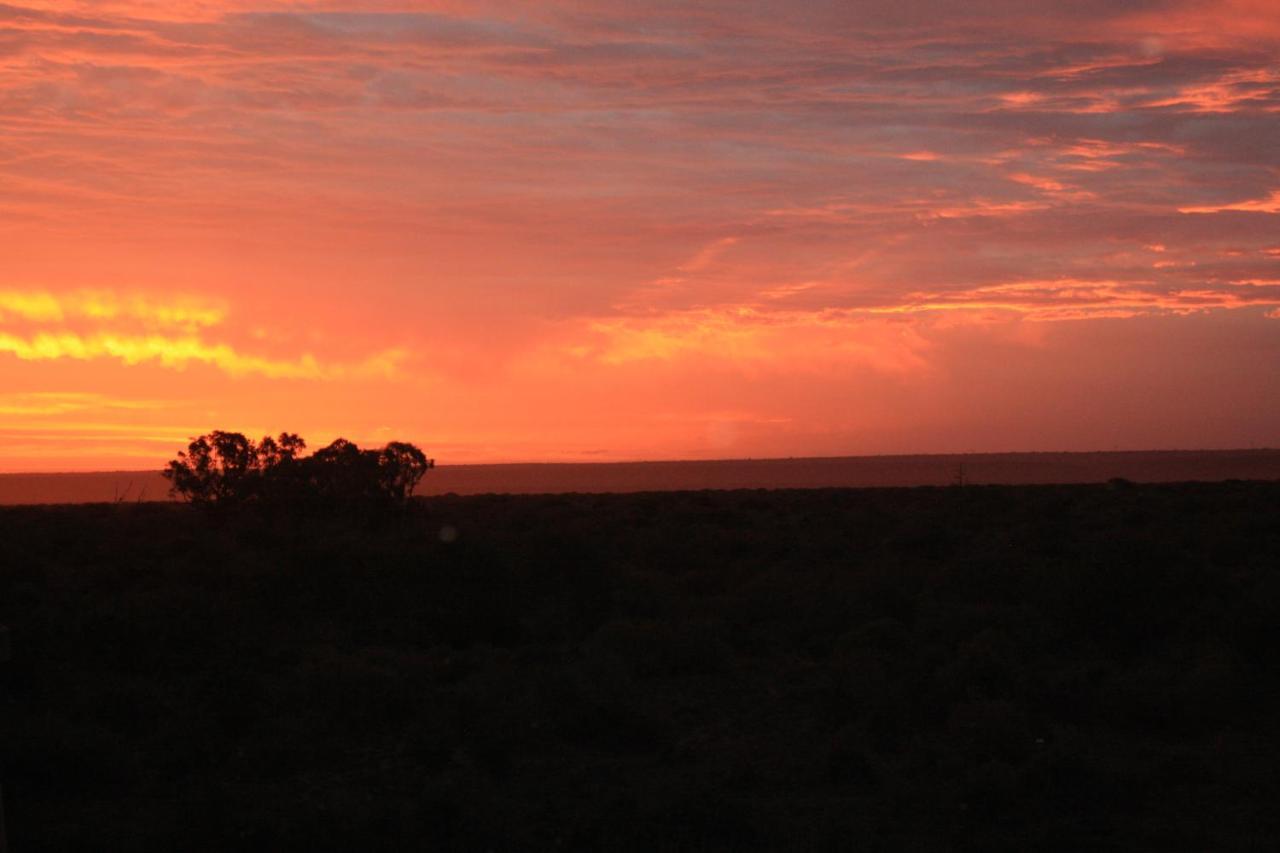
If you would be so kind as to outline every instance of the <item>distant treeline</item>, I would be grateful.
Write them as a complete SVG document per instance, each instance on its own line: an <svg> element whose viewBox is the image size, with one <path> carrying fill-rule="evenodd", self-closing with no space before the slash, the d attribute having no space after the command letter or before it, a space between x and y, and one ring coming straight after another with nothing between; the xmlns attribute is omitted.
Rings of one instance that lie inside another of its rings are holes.
<svg viewBox="0 0 1280 853"><path fill-rule="evenodd" d="M404 442L391 442L378 450L364 450L342 437L308 456L302 455L307 443L295 433L282 433L276 438L266 436L256 443L239 432L215 431L192 440L187 449L169 462L163 474L171 483L171 493L192 503L208 507L229 507L255 503L313 508L404 505L427 470L435 466L417 446Z"/></svg>

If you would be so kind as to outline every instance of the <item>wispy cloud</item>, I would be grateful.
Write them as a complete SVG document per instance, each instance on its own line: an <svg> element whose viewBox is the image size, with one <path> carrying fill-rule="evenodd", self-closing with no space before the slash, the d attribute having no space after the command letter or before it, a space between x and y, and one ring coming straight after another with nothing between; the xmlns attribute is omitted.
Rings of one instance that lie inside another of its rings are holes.
<svg viewBox="0 0 1280 853"><path fill-rule="evenodd" d="M387 349L353 363L323 362L308 352L287 359L248 352L226 342L205 337L211 330L224 323L228 315L226 308L211 306L195 296L160 299L141 295L122 295L106 291L78 292L59 294L43 290L0 291L0 353L9 353L24 361L113 359L127 366L153 362L167 368L181 369L192 363L211 365L233 376L255 375L271 379L298 379L319 380L392 375L406 354L402 348Z"/></svg>
<svg viewBox="0 0 1280 853"><path fill-rule="evenodd" d="M1215 213L1236 211L1275 214L1280 212L1280 189L1272 191L1266 198L1258 199L1252 199L1231 203L1211 205L1187 206L1178 208L1180 213Z"/></svg>
<svg viewBox="0 0 1280 853"><path fill-rule="evenodd" d="M908 374L928 369L928 341L916 329L902 324L886 323L851 312L833 311L811 312L787 311L762 312L746 307L675 312L658 316L595 321L588 326L589 342L571 346L568 351L574 356L594 358L606 364L672 360L715 360L749 371L765 370L802 373L832 365L843 368L861 367L892 374Z"/></svg>
<svg viewBox="0 0 1280 853"><path fill-rule="evenodd" d="M119 399L92 392L58 392L43 391L33 392L0 394L0 415L17 416L39 416L62 415L90 410L153 411L172 404L164 401L133 398Z"/></svg>
<svg viewBox="0 0 1280 853"><path fill-rule="evenodd" d="M1090 362L1090 332L1126 323L1172 364L1202 340L1216 340L1217 380L1188 367L1183 398L1237 388L1241 399L1270 399L1278 368L1240 344L1242 327L1273 336L1280 224L1280 21L1270 0L978 0L965 4L876 0L842 3L624 3L611 0L365 4L325 0L8 0L0 10L0 376L6 388L93 387L116 399L152 399L151 383L217 373L217 403L191 415L257 424L265 410L324 424L414 424L450 447L524 447L515 430L486 432L479 416L515 419L504 399L560 416L528 427L556 437L616 409L619 421L589 440L625 455L646 447L645 409L689 406L690 424L723 386L692 388L680 402L642 393L713 365L741 380L713 410L750 413L759 429L833 430L851 371L869 377L888 435L895 423L926 447L948 440L958 416L921 405L894 415L889 401L945 372L1012 389L1022 364L1005 347L1059 346L1040 371ZM1238 417L1280 428L1280 404L1250 405ZM282 398L279 389L323 382L325 392ZM1093 387L1110 367L1072 380ZM467 413L442 432L448 406ZM1115 419L1133 416L1117 396ZM71 369L92 378L69 386Z"/></svg>
<svg viewBox="0 0 1280 853"><path fill-rule="evenodd" d="M26 337L0 332L0 350L30 361L61 359L90 360L100 358L113 358L129 366L154 361L165 367L180 369L193 362L211 365L234 375L254 374L273 379L325 379L357 376L384 376L393 372L403 353L394 350L383 353L356 364L322 365L313 355L305 354L289 361L242 353L225 343L207 343L196 337L175 337L160 335L137 336L102 333L83 335L72 332L38 332Z"/></svg>
<svg viewBox="0 0 1280 853"><path fill-rule="evenodd" d="M9 318L37 322L60 322L86 319L96 321L133 320L147 326L166 328L191 328L216 326L226 319L227 309L196 296L156 298L144 295L122 295L107 291L81 291L62 293L34 290L0 290L0 324Z"/></svg>

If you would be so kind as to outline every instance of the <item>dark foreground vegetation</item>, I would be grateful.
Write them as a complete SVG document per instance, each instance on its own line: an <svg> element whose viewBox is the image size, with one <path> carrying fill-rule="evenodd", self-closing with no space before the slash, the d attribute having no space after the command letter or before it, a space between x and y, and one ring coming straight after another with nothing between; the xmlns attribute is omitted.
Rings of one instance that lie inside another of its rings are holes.
<svg viewBox="0 0 1280 853"><path fill-rule="evenodd" d="M1280 606L1280 484L1240 483L1146 486L1097 486L683 493L595 496L431 498L384 520L210 515L179 504L0 509L0 620L11 628L14 657L0 672L0 766L11 847L20 851L373 850L1271 850L1280 838L1280 672L1274 650Z"/></svg>
<svg viewBox="0 0 1280 853"><path fill-rule="evenodd" d="M315 516L329 514L360 515L379 514L405 506L423 475L435 465L419 448L409 443L392 441L379 450L364 450L342 437L309 455L302 455L307 443L297 434L281 433L277 439L267 436L256 443L240 433L217 430L191 440L188 448L167 464L161 475L170 482L170 495L222 515Z"/></svg>

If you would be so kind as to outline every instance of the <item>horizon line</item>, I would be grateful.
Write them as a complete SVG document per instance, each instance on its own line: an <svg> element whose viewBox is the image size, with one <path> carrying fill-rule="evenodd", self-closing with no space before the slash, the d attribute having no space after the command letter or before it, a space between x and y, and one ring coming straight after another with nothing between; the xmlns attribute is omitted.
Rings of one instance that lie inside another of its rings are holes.
<svg viewBox="0 0 1280 853"><path fill-rule="evenodd" d="M440 463L437 458L435 468L463 468L533 466L600 466L729 463L757 462L818 461L861 459L921 458L1068 455L1183 454L1211 454L1280 452L1280 447L1257 447L1147 448L1141 449L1070 450L1023 450L878 453L808 456L725 457L592 460L522 460L491 462ZM35 471L0 471L0 477L31 476L78 476L100 474L161 474L166 469L163 464L154 468L118 468Z"/></svg>

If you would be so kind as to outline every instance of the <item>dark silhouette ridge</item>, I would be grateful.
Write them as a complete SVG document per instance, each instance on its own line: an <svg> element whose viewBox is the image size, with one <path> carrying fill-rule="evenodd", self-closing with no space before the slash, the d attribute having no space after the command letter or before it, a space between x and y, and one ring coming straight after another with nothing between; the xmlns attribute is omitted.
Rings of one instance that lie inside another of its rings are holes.
<svg viewBox="0 0 1280 853"><path fill-rule="evenodd" d="M403 507L426 471L435 465L414 444L392 441L379 450L365 450L341 437L307 457L302 455L307 443L292 432L264 438L256 444L241 433L215 431L192 440L186 449L167 465L162 475L171 482L172 494L196 505L214 509L227 509L252 505L277 511L287 509L316 511L361 508L368 509Z"/></svg>

